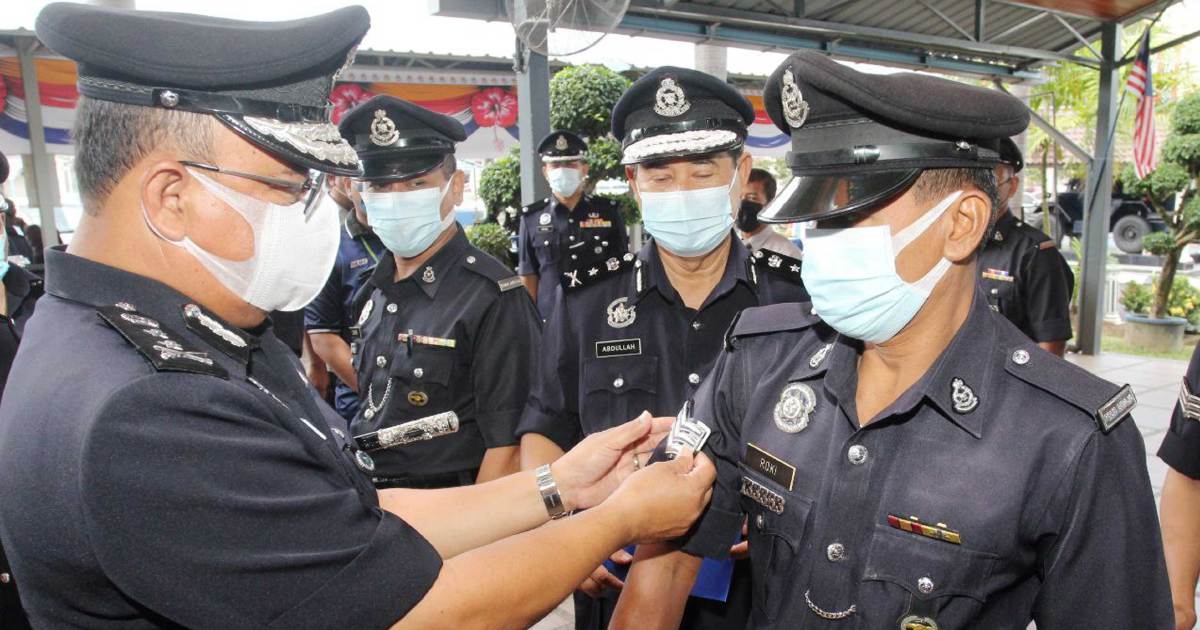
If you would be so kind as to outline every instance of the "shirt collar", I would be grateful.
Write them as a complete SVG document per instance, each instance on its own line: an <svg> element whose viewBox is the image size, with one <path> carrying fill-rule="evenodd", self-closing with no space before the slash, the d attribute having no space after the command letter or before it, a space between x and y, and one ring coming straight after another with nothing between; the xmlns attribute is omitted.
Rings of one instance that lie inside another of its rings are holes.
<svg viewBox="0 0 1200 630"><path fill-rule="evenodd" d="M365 235L369 235L373 234L372 230L358 221L356 214L353 210L347 211L343 209L346 214L343 223L344 228L347 234L352 238L358 238Z"/></svg>
<svg viewBox="0 0 1200 630"><path fill-rule="evenodd" d="M993 228L990 240L1000 242L1007 240L1018 225L1016 217L1010 212L1005 212L996 222Z"/></svg>
<svg viewBox="0 0 1200 630"><path fill-rule="evenodd" d="M451 228L456 231L451 238L410 276L399 282L394 281L396 269L394 254L384 255L373 272L370 281L372 285L382 290L385 294L395 295L396 285L406 282L412 282L422 290L430 299L434 298L446 275L457 266L469 244L463 229L457 223Z"/></svg>
<svg viewBox="0 0 1200 630"><path fill-rule="evenodd" d="M668 301L674 303L679 302L678 293L671 284L661 260L661 255L653 239L649 238L638 254L634 274L634 290L637 301L654 289ZM733 289L737 282L741 282L752 288L755 283L751 279L748 263L750 254L743 244L731 233L729 239L731 243L730 250L722 276L701 308L718 299Z"/></svg>

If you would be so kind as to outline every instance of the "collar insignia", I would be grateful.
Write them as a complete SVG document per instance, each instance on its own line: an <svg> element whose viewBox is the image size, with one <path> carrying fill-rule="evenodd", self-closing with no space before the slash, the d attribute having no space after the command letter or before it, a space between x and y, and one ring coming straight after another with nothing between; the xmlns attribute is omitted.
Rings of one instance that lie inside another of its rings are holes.
<svg viewBox="0 0 1200 630"><path fill-rule="evenodd" d="M954 411L960 414L964 414L969 413L977 407L979 401L976 395L970 387L960 378L954 378L951 383L952 389L952 398Z"/></svg>

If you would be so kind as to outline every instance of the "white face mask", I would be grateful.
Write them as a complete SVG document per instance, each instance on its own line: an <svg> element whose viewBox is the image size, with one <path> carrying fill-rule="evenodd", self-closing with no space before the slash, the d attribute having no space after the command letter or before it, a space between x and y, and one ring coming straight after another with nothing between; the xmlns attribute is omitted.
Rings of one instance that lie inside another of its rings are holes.
<svg viewBox="0 0 1200 630"><path fill-rule="evenodd" d="M579 169L563 167L557 167L549 170L547 180L552 191L556 194L562 197L570 197L576 193L582 183L582 174Z"/></svg>
<svg viewBox="0 0 1200 630"><path fill-rule="evenodd" d="M233 261L212 254L186 236L177 242L167 239L150 221L143 206L143 214L149 228L165 241L186 250L229 290L243 300L264 311L294 311L304 307L320 292L335 262L340 239L338 215L333 208L314 200L315 208L306 215L304 201L286 206L263 201L227 187L200 173L190 171L207 191L241 216L251 228L254 238L252 255L244 261Z"/></svg>
<svg viewBox="0 0 1200 630"><path fill-rule="evenodd" d="M728 185L696 190L680 190L665 192L639 192L644 227L656 242L674 254L685 257L701 256L712 251L729 235L734 221L732 211L731 191L733 182Z"/></svg>
<svg viewBox="0 0 1200 630"><path fill-rule="evenodd" d="M365 192L361 195L370 226L388 249L393 253L403 258L410 258L424 252L449 227L456 221L453 211L441 217L441 205L446 194L450 189L453 182L448 182L444 188L430 188L398 192Z"/></svg>

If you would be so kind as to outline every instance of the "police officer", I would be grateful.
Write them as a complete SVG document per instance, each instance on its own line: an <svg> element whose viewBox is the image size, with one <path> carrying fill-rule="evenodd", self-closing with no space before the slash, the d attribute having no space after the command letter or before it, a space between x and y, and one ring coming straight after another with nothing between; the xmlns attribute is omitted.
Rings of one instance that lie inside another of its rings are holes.
<svg viewBox="0 0 1200 630"><path fill-rule="evenodd" d="M1066 342L1071 336L1070 307L1074 278L1070 268L1054 242L1040 230L1021 221L1009 211L1008 203L1017 191L1019 181L1017 175L1024 164L1020 150L1010 138L1001 138L1000 153L1003 163L995 167L1000 190L999 217L978 258L976 265L981 277L980 281L990 306L1001 313L1039 346L1061 357L1065 351Z"/></svg>
<svg viewBox="0 0 1200 630"><path fill-rule="evenodd" d="M1200 343L1194 351L1182 382L1178 400L1172 415L1170 428L1164 437L1157 454L1169 467L1162 489L1161 517L1164 546L1174 605L1175 628L1191 630L1196 623L1195 599L1197 582L1200 575L1200 548L1197 544L1200 532Z"/></svg>
<svg viewBox="0 0 1200 630"><path fill-rule="evenodd" d="M763 97L774 124L793 137L789 163L796 176L762 216L767 221L818 221L806 241L804 281L813 303L776 305L744 311L730 332L727 347L695 397L692 417L713 429L705 447L718 465L718 485L706 514L683 542L684 558L651 548L655 562L634 562L614 628L672 627L685 584L653 578L693 571L701 556L720 557L748 514L755 594L752 627L930 630L936 628L1025 628L1032 618L1040 630L1170 626L1169 595L1141 436L1128 414L1135 402L1131 389L1104 381L1041 350L994 310L978 290L974 256L988 230L997 196L993 167L1000 161L996 140L1021 132L1029 117L1022 103L999 92L916 74L865 75L815 52L799 52L787 59L769 79Z"/></svg>
<svg viewBox="0 0 1200 630"><path fill-rule="evenodd" d="M454 145L467 137L460 122L395 97L381 95L353 109L339 124L340 133L354 146L363 163L364 175L354 183L368 222L389 250L368 280L369 300L363 305L356 322L361 338L354 358L362 404L350 427L355 436L366 436L446 412L457 414L457 429L420 442L377 452L373 479L378 487L447 487L491 480L518 470L516 425L525 399L540 327L535 305L509 268L470 244L454 216L454 207L461 202L466 175L456 168Z"/></svg>
<svg viewBox="0 0 1200 630"><path fill-rule="evenodd" d="M656 423L644 417L586 441L551 467L474 487L432 491L376 490L367 479L374 460L335 426L343 421L304 384L296 357L274 336L266 312L300 309L320 288L336 257L338 216L319 204L321 183L309 170L360 175L354 151L327 120L329 90L369 25L366 11L357 6L302 20L262 23L59 3L45 6L37 19L37 37L53 50L77 62L80 98L74 132L77 173L86 209L69 250L49 250L46 293L30 321L0 409L0 535L35 627L342 628L527 626L551 609L606 556L630 541L678 535L699 512L714 470L703 455L634 472L633 455L649 451ZM590 507L580 514L543 528L551 517Z"/></svg>
<svg viewBox="0 0 1200 630"><path fill-rule="evenodd" d="M380 260L386 253L384 245L367 224L365 211L351 201L351 179L341 177L333 177L326 181L329 188L329 202L336 205L342 217L338 255L333 269L321 292L304 310L304 325L313 350L333 374L333 400L335 410L349 422L358 412L357 376L352 363L352 332L362 301L356 302L361 289Z"/></svg>
<svg viewBox="0 0 1200 630"><path fill-rule="evenodd" d="M570 131L553 131L540 142L538 151L543 163L543 173L551 188L552 196L522 208L519 227L518 272L526 288L536 301L542 320L548 319L552 312L555 291L564 271L628 253L628 238L619 205L614 201L589 195L586 188L588 172L586 142Z"/></svg>
<svg viewBox="0 0 1200 630"><path fill-rule="evenodd" d="M750 173L746 191L738 208L735 223L741 235L743 244L752 252L762 249L766 249L799 259L804 255L796 244L766 224L759 221L758 216L764 206L776 197L777 183L772 175L764 169L754 168Z"/></svg>
<svg viewBox="0 0 1200 630"><path fill-rule="evenodd" d="M549 463L580 437L610 428L618 419L647 410L656 415L673 415L694 392L721 348L723 333L738 312L750 306L807 299L800 281L800 261L764 250L752 257L732 231L734 206L741 197L752 161L742 151L754 108L728 83L695 70L661 67L641 77L622 96L613 109L613 135L622 139L623 161L633 194L638 197L649 242L637 253L566 270L544 336L538 371L521 424L523 468ZM748 566L712 563L690 605L686 626L698 628L729 628L744 624L748 610ZM625 570L610 564L598 569L575 596L577 628L606 628L621 580L612 573ZM627 565L629 553L620 553L613 561ZM732 591L724 597L733 570Z"/></svg>

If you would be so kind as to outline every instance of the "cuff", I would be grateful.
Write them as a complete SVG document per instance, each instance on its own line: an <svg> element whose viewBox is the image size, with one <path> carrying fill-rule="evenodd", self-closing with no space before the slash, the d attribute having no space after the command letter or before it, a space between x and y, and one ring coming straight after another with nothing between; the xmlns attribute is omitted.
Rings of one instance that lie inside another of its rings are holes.
<svg viewBox="0 0 1200 630"><path fill-rule="evenodd" d="M485 412L477 412L476 422L486 448L494 448L519 445L519 437L516 432L521 412L520 408L512 410L500 410Z"/></svg>
<svg viewBox="0 0 1200 630"><path fill-rule="evenodd" d="M1030 322L1028 333L1031 338L1036 342L1047 342L1062 341L1070 339L1072 335L1071 323L1069 319L1051 319L1037 322Z"/></svg>
<svg viewBox="0 0 1200 630"><path fill-rule="evenodd" d="M728 557L731 542L740 531L745 515L740 511L725 511L710 504L689 532L677 541L683 551L690 554L719 560Z"/></svg>
<svg viewBox="0 0 1200 630"><path fill-rule="evenodd" d="M1189 440L1186 436L1181 435L1171 428L1167 432L1157 453L1158 457L1173 469L1190 478L1200 480L1200 453L1194 440ZM1200 431L1200 423L1196 423L1196 430ZM1185 420L1183 422L1195 422Z"/></svg>
<svg viewBox="0 0 1200 630"><path fill-rule="evenodd" d="M548 414L528 405L524 410L516 431L516 437L518 441L525 433L537 433L552 441L565 452L570 450L580 439L580 428L577 423L572 423L567 419L561 416Z"/></svg>

